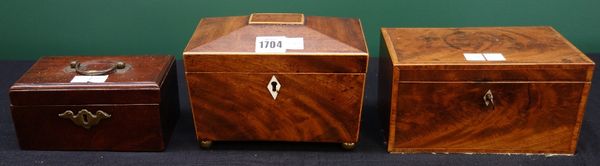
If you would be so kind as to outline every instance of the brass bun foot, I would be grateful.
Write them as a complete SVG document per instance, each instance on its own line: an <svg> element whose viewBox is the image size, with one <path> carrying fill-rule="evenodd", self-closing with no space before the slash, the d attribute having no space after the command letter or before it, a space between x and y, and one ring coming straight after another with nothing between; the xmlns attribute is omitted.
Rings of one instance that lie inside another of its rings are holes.
<svg viewBox="0 0 600 166"><path fill-rule="evenodd" d="M211 147L212 143L212 141L200 141L200 147L203 149L209 149Z"/></svg>
<svg viewBox="0 0 600 166"><path fill-rule="evenodd" d="M345 142L343 143L342 144L342 148L344 148L346 150L352 150L356 147L356 143L352 142Z"/></svg>

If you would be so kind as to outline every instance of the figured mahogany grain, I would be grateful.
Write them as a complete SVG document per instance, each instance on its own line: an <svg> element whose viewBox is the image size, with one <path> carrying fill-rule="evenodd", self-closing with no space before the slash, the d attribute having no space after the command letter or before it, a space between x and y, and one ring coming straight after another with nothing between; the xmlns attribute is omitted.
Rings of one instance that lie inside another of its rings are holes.
<svg viewBox="0 0 600 166"><path fill-rule="evenodd" d="M365 74L264 74L240 73L186 73L198 140L218 140L241 141L246 140L269 141L337 142L358 142L358 134ZM267 88L269 81L273 75L277 78L282 87L275 101Z"/></svg>
<svg viewBox="0 0 600 166"><path fill-rule="evenodd" d="M287 55L283 56L279 55L233 55L229 56L217 55L195 55L193 56L184 56L186 71L191 72L244 72L263 73L267 72L272 73L366 73L367 63L368 56L316 56L294 55Z"/></svg>
<svg viewBox="0 0 600 166"><path fill-rule="evenodd" d="M255 22L249 23L248 16L205 18L201 20L184 51L184 62L197 139L201 141L274 141L356 143L358 138L368 58L368 52L359 19L310 16L304 16L304 22L298 25L296 14L254 14ZM283 36L303 39L304 49L293 50L289 49L285 52L277 53L255 53L255 42L257 36ZM274 100L267 88L273 75L281 85L278 97Z"/></svg>
<svg viewBox="0 0 600 166"><path fill-rule="evenodd" d="M77 88L89 89L90 88L117 87L125 87L140 86L140 88L156 88L164 78L166 72L165 68L169 68L174 58L173 56L149 55L141 56L136 56L52 56L42 57L18 80L14 84L11 88L16 90L19 89L31 89L35 88L58 89L63 86L70 89ZM65 72L65 68L69 67L70 62L75 60L83 62L98 60L107 61L121 61L132 66L125 72L119 72L111 73L104 84L74 84L70 82L73 77L78 74L75 72Z"/></svg>
<svg viewBox="0 0 600 166"><path fill-rule="evenodd" d="M417 83L399 83L398 88L398 101L396 118L395 139L391 150L410 152L410 151L431 152L445 151L452 152L482 152L545 153L573 153L572 140L575 136L573 130L578 118L577 112L584 84L576 83ZM484 105L483 97L487 90L491 90L494 98L495 109Z"/></svg>
<svg viewBox="0 0 600 166"><path fill-rule="evenodd" d="M69 106L16 106L12 108L12 115L19 140L19 144L22 149L49 150L102 150L125 151L155 151L164 149L165 143L162 135L159 110L159 104L153 105L91 105L79 106L75 105ZM110 119L104 119L97 125L88 130L82 127L74 125L71 120L58 117L57 115L67 110L71 110L76 112L82 109L86 109L93 113L99 110L101 110L111 115Z"/></svg>
<svg viewBox="0 0 600 166"><path fill-rule="evenodd" d="M232 17L206 18L201 20L184 51L184 55L196 55L203 54L214 55L215 53L233 55L237 53L254 54L255 50L255 42L257 36L273 36L302 37L304 41L304 49L300 50L289 50L285 53L276 53L279 54L297 54L301 53L305 55L339 55L346 56L350 55L367 56L367 49L359 20L350 18L321 17L317 16L305 16L305 24L297 25L250 24L248 24L249 16L234 16Z"/></svg>
<svg viewBox="0 0 600 166"><path fill-rule="evenodd" d="M539 154L574 154L593 73L594 63L551 27L485 27L481 28L382 28L380 80L380 91L383 96L379 102L381 115L389 120L388 151L402 153L413 152L445 153L449 152L468 153L516 153ZM462 53L502 53L507 61L466 61ZM492 93L495 106L491 107L484 104L484 96L489 89Z"/></svg>
<svg viewBox="0 0 600 166"><path fill-rule="evenodd" d="M44 57L37 61L10 89L11 113L21 148L31 150L99 150L122 151L161 151L165 149L179 114L179 106L176 68L173 56L102 56L98 57L70 56L62 57ZM68 83L76 73L63 70L74 59L81 61L101 60L105 61L120 60L130 65L132 69L122 73L110 73L106 83ZM101 110L111 115L110 118L101 120L99 124L88 129L76 125L69 119L62 118L57 115L71 109L75 114L82 109L86 109L92 113Z"/></svg>
<svg viewBox="0 0 600 166"><path fill-rule="evenodd" d="M171 56L156 56L60 56L42 57L18 80L10 87L11 104L16 105L59 105L82 104L117 104L134 103L139 104L158 103L160 100L159 90L161 85L175 58ZM95 61L100 60L110 62L121 61L131 66L126 72L116 72L110 73L105 83L70 83L74 76L80 75L73 71L65 71L69 66L70 62L76 60L84 63L90 61ZM33 99L48 99L52 97L52 100L30 100ZM132 99L131 95L138 97Z"/></svg>
<svg viewBox="0 0 600 166"><path fill-rule="evenodd" d="M526 69L516 70L512 68L505 68L507 69L485 70L434 70L399 70L402 76L402 81L591 81L591 77L588 77L586 69L562 69L558 68L554 69Z"/></svg>
<svg viewBox="0 0 600 166"><path fill-rule="evenodd" d="M446 68L459 67L462 65L476 65L481 68L490 67L499 67L496 65L531 65L533 68L536 65L549 65L556 64L566 67L572 65L583 67L589 66L592 61L577 49L568 41L551 27L539 26L541 27L509 27L457 28L383 28L382 31L388 42L394 47L389 50L394 52L394 64L404 67L419 66L426 66L421 64L428 64L427 67ZM462 53L502 53L507 61L465 61Z"/></svg>

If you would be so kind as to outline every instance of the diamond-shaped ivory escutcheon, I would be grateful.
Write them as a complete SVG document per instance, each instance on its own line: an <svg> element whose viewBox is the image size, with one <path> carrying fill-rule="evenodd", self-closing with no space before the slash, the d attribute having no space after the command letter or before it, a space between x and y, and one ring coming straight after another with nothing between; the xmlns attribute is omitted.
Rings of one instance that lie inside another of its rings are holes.
<svg viewBox="0 0 600 166"><path fill-rule="evenodd" d="M273 75L271 79L268 83L267 88L269 92L272 96L274 100L277 98L279 91L282 86L278 81L276 77Z"/></svg>

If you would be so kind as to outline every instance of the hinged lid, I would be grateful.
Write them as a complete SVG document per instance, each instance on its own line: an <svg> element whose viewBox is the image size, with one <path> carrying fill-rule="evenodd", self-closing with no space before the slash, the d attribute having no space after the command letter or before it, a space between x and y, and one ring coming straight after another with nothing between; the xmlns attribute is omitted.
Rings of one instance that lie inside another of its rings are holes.
<svg viewBox="0 0 600 166"><path fill-rule="evenodd" d="M186 72L287 72L304 73L308 72L315 73L365 73L368 56L367 46L359 19L312 16L294 13L255 13L249 16L240 16L209 18L205 18L201 20L184 51L184 59Z"/></svg>
<svg viewBox="0 0 600 166"><path fill-rule="evenodd" d="M174 62L174 57L170 56L57 56L53 57L42 57L16 82L10 88L11 105L71 105L94 104L121 104L126 103L130 104L159 103L160 100L159 91L168 71ZM103 80L107 76L105 82ZM78 78L74 80L77 75Z"/></svg>
<svg viewBox="0 0 600 166"><path fill-rule="evenodd" d="M483 28L382 28L382 35L386 50L380 50L389 53L393 65L400 70L400 81L474 81L478 82L499 81L591 81L594 63L551 27L485 27Z"/></svg>
<svg viewBox="0 0 600 166"><path fill-rule="evenodd" d="M426 68L431 69L438 68L443 69L475 69L522 68L539 68L539 66L562 68L587 68L594 64L593 62L551 27L487 27L483 28L382 28L382 33L394 65L403 68Z"/></svg>
<svg viewBox="0 0 600 166"><path fill-rule="evenodd" d="M366 56L368 55L364 37L359 19L311 16L305 16L301 14L277 13L256 13L249 16L240 16L209 18L205 18L201 20L187 46L184 51L184 55L215 54L289 54L294 55L298 54L307 55L359 55ZM255 49L255 44L257 37L264 37L267 36L278 36L290 38L302 38L304 45L304 49L288 49L282 53L257 53Z"/></svg>

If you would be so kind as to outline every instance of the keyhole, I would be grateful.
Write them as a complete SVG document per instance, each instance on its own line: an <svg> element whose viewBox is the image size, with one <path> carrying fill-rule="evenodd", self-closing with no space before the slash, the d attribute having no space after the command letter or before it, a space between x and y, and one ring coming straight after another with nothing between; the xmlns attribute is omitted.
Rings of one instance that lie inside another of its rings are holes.
<svg viewBox="0 0 600 166"><path fill-rule="evenodd" d="M88 123L88 115L84 114L82 115L83 117L83 121L84 123Z"/></svg>
<svg viewBox="0 0 600 166"><path fill-rule="evenodd" d="M277 86L277 82L271 82L272 90L274 92L276 92L277 91L276 86Z"/></svg>

